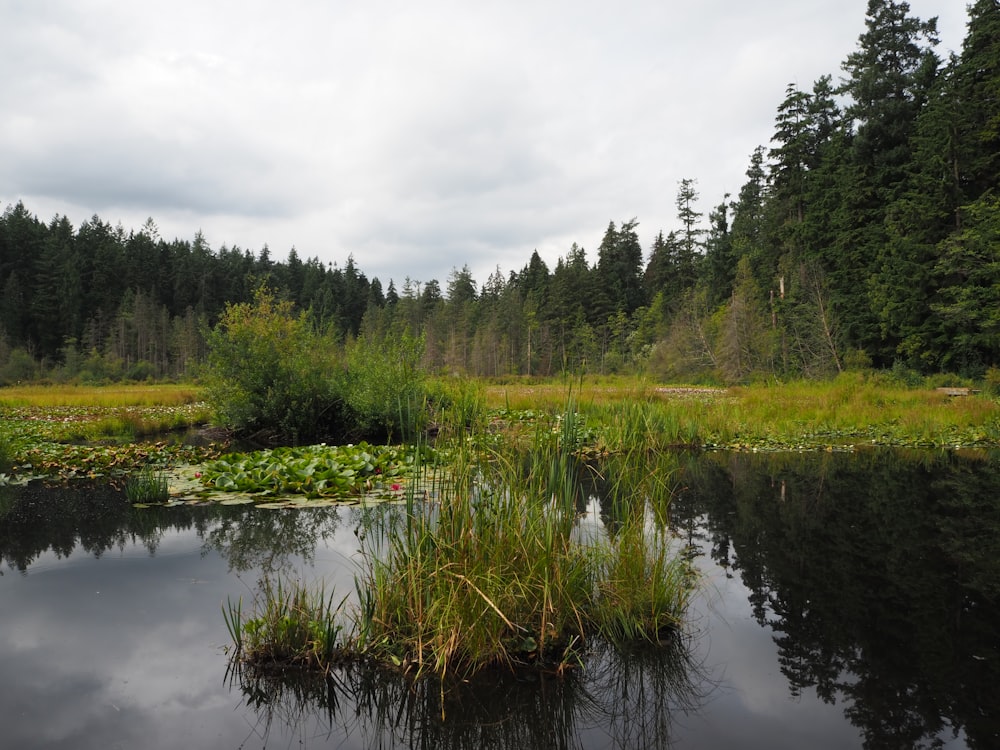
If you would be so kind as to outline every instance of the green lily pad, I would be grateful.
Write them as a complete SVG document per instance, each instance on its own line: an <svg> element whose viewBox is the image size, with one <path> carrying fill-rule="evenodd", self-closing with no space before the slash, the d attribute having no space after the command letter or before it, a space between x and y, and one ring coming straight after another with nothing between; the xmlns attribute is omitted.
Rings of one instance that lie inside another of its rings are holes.
<svg viewBox="0 0 1000 750"><path fill-rule="evenodd" d="M234 497L219 501L219 504L224 505L242 505L254 503L254 499L251 497L242 496L244 497Z"/></svg>

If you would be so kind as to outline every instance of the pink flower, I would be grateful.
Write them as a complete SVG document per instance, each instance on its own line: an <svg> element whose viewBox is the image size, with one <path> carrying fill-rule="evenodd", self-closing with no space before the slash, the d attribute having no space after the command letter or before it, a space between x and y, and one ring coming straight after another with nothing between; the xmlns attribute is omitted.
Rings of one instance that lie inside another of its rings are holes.
<svg viewBox="0 0 1000 750"><path fill-rule="evenodd" d="M395 483L391 485L391 490L393 491L397 491L401 490L401 485L396 483Z"/></svg>

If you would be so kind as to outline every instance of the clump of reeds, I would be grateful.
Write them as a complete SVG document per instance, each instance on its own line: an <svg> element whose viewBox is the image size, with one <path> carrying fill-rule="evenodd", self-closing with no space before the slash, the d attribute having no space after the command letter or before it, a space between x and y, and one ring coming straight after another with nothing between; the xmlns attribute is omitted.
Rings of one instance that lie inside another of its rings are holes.
<svg viewBox="0 0 1000 750"><path fill-rule="evenodd" d="M359 579L358 647L419 674L464 675L489 666L539 665L560 672L581 662L588 639L597 635L615 642L637 638L654 640L681 621L691 585L663 534L648 534L641 519L617 531L615 537L580 538L575 520L582 504L575 453L578 424L573 409L568 409L556 433L539 425L529 454L497 447L484 458L466 453L456 457L455 470L435 506L410 502L402 526L378 540L382 552L370 557L368 572Z"/></svg>
<svg viewBox="0 0 1000 750"><path fill-rule="evenodd" d="M227 602L223 610L226 625L235 648L235 656L257 666L292 665L314 668L328 669L348 645L341 616L343 601L335 605L332 592L328 597L323 587L313 591L298 582L273 581L265 578L252 615L244 618L241 599Z"/></svg>
<svg viewBox="0 0 1000 750"><path fill-rule="evenodd" d="M125 495L130 502L142 504L164 502L169 499L169 490L167 476L163 471L152 466L146 465L137 472L129 476L125 482Z"/></svg>
<svg viewBox="0 0 1000 750"><path fill-rule="evenodd" d="M0 434L0 475L5 474L10 471L13 466L14 458L14 452L9 440L5 435Z"/></svg>
<svg viewBox="0 0 1000 750"><path fill-rule="evenodd" d="M363 542L361 571L356 577L357 605L350 628L342 627L342 604L334 608L330 596L312 595L301 584L266 585L253 615L244 620L240 603L227 608L227 622L238 653L261 659L328 666L333 657L373 658L417 675L432 674L440 678L463 677L487 667L548 669L560 674L583 662L592 639L617 644L639 640L654 643L680 627L693 586L689 568L673 545L661 513L670 493L665 471L655 478L638 471L625 473L614 493L636 499L622 504L612 524L585 534L578 521L587 503L580 480L584 467L578 454L587 432L572 402L557 419L536 421L530 438L486 443L472 439L455 440L449 450L451 465L418 493L411 491L399 513L374 514L358 535Z"/></svg>

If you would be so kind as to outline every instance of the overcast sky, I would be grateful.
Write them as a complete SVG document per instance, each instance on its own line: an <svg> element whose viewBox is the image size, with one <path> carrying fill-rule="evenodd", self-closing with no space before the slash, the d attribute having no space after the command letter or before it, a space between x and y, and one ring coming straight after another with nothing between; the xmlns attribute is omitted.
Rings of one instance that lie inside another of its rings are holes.
<svg viewBox="0 0 1000 750"><path fill-rule="evenodd" d="M199 229L214 250L225 244L258 252L267 244L273 260L286 260L289 250L343 267L349 253L368 278L437 280L445 287L452 269L468 265L480 285L494 268L519 271L536 248L551 269L575 241L586 249L592 263L607 223L637 217L644 250L658 231L676 228L674 201L680 179L695 178L704 213L742 185L752 150L771 139L775 113L790 81L807 90L822 74L841 75L841 64L863 31L867 0L687 0L532 2L272 0L3 0L0 9L0 209L19 200L43 221L66 214L75 227L93 215L135 231L151 216L165 239L192 239ZM940 56L961 48L967 16L963 0L909 0L914 15L939 17Z"/></svg>

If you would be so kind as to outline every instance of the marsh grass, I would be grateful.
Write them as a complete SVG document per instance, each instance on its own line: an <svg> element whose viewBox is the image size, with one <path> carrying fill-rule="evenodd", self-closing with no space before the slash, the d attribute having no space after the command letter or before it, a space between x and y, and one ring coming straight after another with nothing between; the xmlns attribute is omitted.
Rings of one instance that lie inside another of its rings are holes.
<svg viewBox="0 0 1000 750"><path fill-rule="evenodd" d="M10 471L13 465L14 451L9 438L0 432L0 474L4 474Z"/></svg>
<svg viewBox="0 0 1000 750"><path fill-rule="evenodd" d="M191 385L175 384L163 384L151 385L146 384L130 386L35 385L5 387L0 390L0 407L76 407L109 408L166 406L179 406L199 402L203 399L202 389Z"/></svg>
<svg viewBox="0 0 1000 750"><path fill-rule="evenodd" d="M498 447L483 457L466 451L457 457L451 481L434 505L408 503L403 523L379 539L380 554L369 554L370 569L359 580L358 646L363 650L414 673L464 677L486 667L516 668L531 665L561 673L581 663L590 637L599 636L616 641L633 638L656 639L681 620L686 602L684 591L664 592L674 584L690 590L691 581L677 576L665 535L647 537L644 526L618 530L617 540L596 536L581 539L576 522L582 504L575 409L568 408L556 433L539 425L529 452ZM639 581L622 578L642 572ZM639 590L648 586L651 593L640 597Z"/></svg>
<svg viewBox="0 0 1000 750"><path fill-rule="evenodd" d="M165 473L159 469L148 465L143 467L137 472L130 475L125 482L125 493L127 498L131 503L144 504L166 502L169 498L168 480Z"/></svg>
<svg viewBox="0 0 1000 750"><path fill-rule="evenodd" d="M298 582L275 581L265 578L249 616L244 616L242 598L235 601L229 600L223 608L224 619L235 650L235 655L245 662L259 667L292 665L327 670L345 650L344 627L341 615L344 601L335 604L334 591L328 595L323 587L313 590Z"/></svg>
<svg viewBox="0 0 1000 750"><path fill-rule="evenodd" d="M624 381L617 386L582 382L575 391L581 418L598 427L594 453L622 453L641 446L651 451L681 448L789 449L878 444L896 446L977 446L1000 441L1000 403L988 393L953 397L929 387L909 387L874 375L851 372L827 382L805 381L779 384L767 383L724 389L651 386L641 381ZM492 407L513 411L519 408L526 414L554 414L557 390L566 385L544 384L488 386L486 399Z"/></svg>

